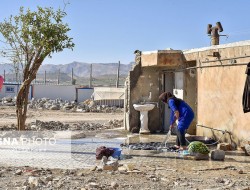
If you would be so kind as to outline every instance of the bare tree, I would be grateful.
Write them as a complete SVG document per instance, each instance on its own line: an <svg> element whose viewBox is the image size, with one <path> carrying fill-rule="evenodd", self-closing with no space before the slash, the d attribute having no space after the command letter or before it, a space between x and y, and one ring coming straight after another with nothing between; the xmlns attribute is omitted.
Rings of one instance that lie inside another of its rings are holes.
<svg viewBox="0 0 250 190"><path fill-rule="evenodd" d="M37 10L33 12L29 9L25 10L21 6L19 15L15 16L11 16L0 23L0 31L5 40L3 50L1 51L2 55L10 59L15 64L20 64L22 72L22 83L17 96L16 103L16 107L18 130L25 130L25 124L27 111L28 97L30 84L36 77L37 72L46 57L51 57L53 53L62 51L66 48L73 49L74 45L71 38L66 34L70 29L67 24L63 23L62 19L66 16L65 12L59 9L55 11L53 8L45 8L37 7Z"/></svg>

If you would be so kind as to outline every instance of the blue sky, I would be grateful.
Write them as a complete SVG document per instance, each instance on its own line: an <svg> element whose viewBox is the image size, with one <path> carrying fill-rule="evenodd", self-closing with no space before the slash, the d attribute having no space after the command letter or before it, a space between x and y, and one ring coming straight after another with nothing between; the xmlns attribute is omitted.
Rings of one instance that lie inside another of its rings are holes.
<svg viewBox="0 0 250 190"><path fill-rule="evenodd" d="M180 50L210 46L210 40L206 33L207 24L215 25L218 20L222 23L224 30L221 34L228 34L230 38L221 37L222 44L250 39L250 26L249 17L250 1L246 0L153 0L54 0L1 0L0 21L8 17L19 13L19 7L22 6L35 10L37 6L59 8L64 6L64 1L70 3L66 8L67 15L65 19L71 29L69 35L74 38L75 47L73 51L69 50L60 53L54 54L51 59L46 59L44 64L66 64L75 61L91 63L108 63L121 61L124 65L134 60L134 50L138 49L143 51L162 50L167 48L180 49Z"/></svg>

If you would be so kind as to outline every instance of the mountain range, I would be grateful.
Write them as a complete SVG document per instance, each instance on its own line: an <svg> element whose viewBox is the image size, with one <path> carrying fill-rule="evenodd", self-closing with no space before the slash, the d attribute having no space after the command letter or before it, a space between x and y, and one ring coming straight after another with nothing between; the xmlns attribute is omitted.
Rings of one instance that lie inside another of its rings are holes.
<svg viewBox="0 0 250 190"><path fill-rule="evenodd" d="M89 78L91 65L90 63L78 62L74 61L74 62L66 64L61 64L57 65L53 64L46 64L42 65L39 69L38 74L42 74L45 73L56 74L60 71L60 73L63 73L71 76L72 70L73 67L73 73L75 77ZM94 77L98 77L108 75L117 75L118 63L92 63L92 76ZM6 64L8 63L4 64L0 64L0 75L3 75L5 69L5 74L14 74L14 68L12 64ZM131 70L132 66L135 63L131 62L130 64L120 64L120 71L119 71L121 76L127 76L129 71Z"/></svg>

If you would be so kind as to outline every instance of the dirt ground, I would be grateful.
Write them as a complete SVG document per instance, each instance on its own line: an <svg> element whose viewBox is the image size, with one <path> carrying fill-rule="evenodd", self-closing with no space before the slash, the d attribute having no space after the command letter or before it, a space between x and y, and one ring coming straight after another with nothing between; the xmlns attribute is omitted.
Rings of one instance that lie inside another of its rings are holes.
<svg viewBox="0 0 250 190"><path fill-rule="evenodd" d="M92 189L101 189L106 190L113 189L154 190L176 189L187 190L185 189L201 190L205 189L210 190L231 189L250 190L250 159L240 153L226 155L227 159L224 161L197 161L174 156L166 156L155 153L144 151L142 154L135 151L126 156L131 158L125 161L131 165L136 169L131 171L127 170L119 170L115 171L101 170L95 168L77 169L68 170L60 169L32 168L27 166L19 167L13 167L7 166L3 163L0 163L0 189L66 189L75 189L79 190ZM38 110L40 111L29 110L28 113L27 123L37 120L46 121L60 121L66 123L72 123L85 121L88 122L104 123L111 119L123 119L123 113L74 113L58 111ZM16 120L14 107L0 107L0 126L14 124ZM123 152L126 154L126 150Z"/></svg>
<svg viewBox="0 0 250 190"><path fill-rule="evenodd" d="M35 110L31 109L29 110L28 110L26 123L35 122L36 120L47 121L59 121L61 122L71 124L69 123L85 122L102 123L115 119L119 120L123 119L123 113L94 113L86 112L88 113L76 112L71 112L52 110ZM0 106L0 126L3 125L15 124L16 122L16 118L15 107L11 106Z"/></svg>

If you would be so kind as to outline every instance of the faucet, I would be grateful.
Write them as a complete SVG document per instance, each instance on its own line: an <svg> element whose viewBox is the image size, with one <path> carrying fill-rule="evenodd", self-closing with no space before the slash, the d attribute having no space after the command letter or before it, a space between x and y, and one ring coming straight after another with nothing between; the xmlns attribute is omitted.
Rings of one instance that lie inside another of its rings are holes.
<svg viewBox="0 0 250 190"><path fill-rule="evenodd" d="M151 97L151 92L150 90L148 100L151 100L152 96Z"/></svg>

